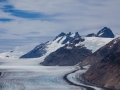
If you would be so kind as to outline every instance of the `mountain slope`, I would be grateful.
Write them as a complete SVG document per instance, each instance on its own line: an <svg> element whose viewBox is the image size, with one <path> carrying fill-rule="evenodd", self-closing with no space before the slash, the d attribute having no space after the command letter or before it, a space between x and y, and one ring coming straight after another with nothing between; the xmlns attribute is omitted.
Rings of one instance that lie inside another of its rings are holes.
<svg viewBox="0 0 120 90"><path fill-rule="evenodd" d="M98 49L103 46L108 42L112 40L113 39L104 38L94 37L90 38L84 37L86 38L81 38L74 40L70 43L69 43L53 52L47 56L41 64L47 66L53 66L57 65L62 66L66 66L66 65L68 66L75 65L83 61L84 59L92 54L92 52L94 52ZM98 41L99 39L99 43Z"/></svg>
<svg viewBox="0 0 120 90"><path fill-rule="evenodd" d="M120 41L119 37L115 39L110 42L104 46L102 47L91 55L85 59L82 63L82 65L94 64L95 62L99 61L109 54L116 50L120 47ZM118 44L118 42L119 42L119 43Z"/></svg>
<svg viewBox="0 0 120 90"><path fill-rule="evenodd" d="M114 40L112 42L114 41L114 43L113 47L115 48L117 49L115 49L108 55L103 59L91 66L89 70L84 74L86 75L84 75L86 79L90 82L99 86L113 89L118 90L120 90L120 81L119 83L120 79L120 38L118 38Z"/></svg>
<svg viewBox="0 0 120 90"><path fill-rule="evenodd" d="M87 49L86 48L86 47L81 46L77 46L77 47L74 45L80 42L84 41L84 39L80 39L82 38L78 39L77 39L70 43L65 45L65 46L62 47L58 49L54 52L49 55L45 58L44 62L40 63L43 65L48 66L53 66L57 65L62 66L72 66L77 64L83 60L88 56L92 54L91 50Z"/></svg>

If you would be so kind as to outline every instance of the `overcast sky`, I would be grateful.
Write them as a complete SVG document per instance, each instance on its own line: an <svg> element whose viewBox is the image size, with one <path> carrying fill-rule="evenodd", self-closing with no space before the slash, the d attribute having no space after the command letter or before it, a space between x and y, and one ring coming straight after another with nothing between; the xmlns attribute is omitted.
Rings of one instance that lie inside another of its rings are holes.
<svg viewBox="0 0 120 90"><path fill-rule="evenodd" d="M120 0L0 0L0 38L9 38L7 39L13 38L18 39L22 39L30 37L50 36L55 36L61 32L74 32L78 31L81 35L85 35L91 33L95 33L97 32L105 26L111 28L116 35L120 32Z"/></svg>

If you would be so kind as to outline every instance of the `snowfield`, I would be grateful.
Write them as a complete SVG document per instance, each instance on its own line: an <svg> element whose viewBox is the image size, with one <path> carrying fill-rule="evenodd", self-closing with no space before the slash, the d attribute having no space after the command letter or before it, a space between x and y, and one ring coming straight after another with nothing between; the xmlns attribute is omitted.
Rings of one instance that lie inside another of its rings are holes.
<svg viewBox="0 0 120 90"><path fill-rule="evenodd" d="M76 46L83 46L87 48L88 49L92 50L93 53L103 46L105 45L114 39L115 38L107 38L93 37L84 37L85 41L83 42L78 43Z"/></svg>

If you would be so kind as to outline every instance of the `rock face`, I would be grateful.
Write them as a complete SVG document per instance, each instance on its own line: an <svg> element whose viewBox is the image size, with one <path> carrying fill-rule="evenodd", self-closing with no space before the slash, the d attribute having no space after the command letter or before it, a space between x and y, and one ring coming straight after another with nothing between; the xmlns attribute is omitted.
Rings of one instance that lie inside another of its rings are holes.
<svg viewBox="0 0 120 90"><path fill-rule="evenodd" d="M117 38L113 40L104 46L99 49L91 55L84 60L81 64L84 65L89 65L90 63L90 65L94 64L94 63L99 61L104 58L104 57L108 55L119 48L120 46L120 37L118 38Z"/></svg>
<svg viewBox="0 0 120 90"><path fill-rule="evenodd" d="M32 50L24 55L23 55L19 58L35 58L43 56L46 52L45 48L47 47L48 43L48 42L41 44L37 46Z"/></svg>
<svg viewBox="0 0 120 90"><path fill-rule="evenodd" d="M44 62L40 63L43 65L48 66L53 66L57 65L62 66L72 66L77 64L82 61L88 56L92 54L91 50L89 50L82 46L78 46L76 47L75 45L80 42L82 42L85 40L80 38L78 39L77 39L68 44L67 44L63 47L59 48L59 49L52 53L48 56L45 58Z"/></svg>
<svg viewBox="0 0 120 90"><path fill-rule="evenodd" d="M114 38L115 36L112 31L112 30L106 27L103 28L103 29L98 32L96 36L99 37L110 38Z"/></svg>
<svg viewBox="0 0 120 90"><path fill-rule="evenodd" d="M104 87L116 90L120 90L120 47L118 47L118 48L113 51L113 52L108 55L103 59L91 66L89 70L84 74L85 78L90 82L98 86L103 87ZM120 42L116 42L115 46L117 47L118 46Z"/></svg>
<svg viewBox="0 0 120 90"><path fill-rule="evenodd" d="M82 37L77 33L79 32L77 32L73 34L70 32L67 34L66 33L66 38L62 43L62 44L66 44L67 42L71 42L77 38L78 38Z"/></svg>
<svg viewBox="0 0 120 90"><path fill-rule="evenodd" d="M86 37L96 37L109 38L114 38L115 36L110 28L105 27L96 34L92 33L87 35Z"/></svg>

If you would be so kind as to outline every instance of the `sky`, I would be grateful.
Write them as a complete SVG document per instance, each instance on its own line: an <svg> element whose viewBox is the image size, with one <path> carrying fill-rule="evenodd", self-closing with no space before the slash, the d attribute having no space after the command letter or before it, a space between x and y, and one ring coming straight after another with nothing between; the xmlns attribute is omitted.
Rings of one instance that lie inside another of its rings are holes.
<svg viewBox="0 0 120 90"><path fill-rule="evenodd" d="M80 35L86 35L90 33L96 33L104 27L107 27L111 29L115 34L119 34L120 24L120 0L0 0L0 39L19 39L32 38L36 38L46 36L55 36L62 32L79 32Z"/></svg>

